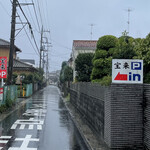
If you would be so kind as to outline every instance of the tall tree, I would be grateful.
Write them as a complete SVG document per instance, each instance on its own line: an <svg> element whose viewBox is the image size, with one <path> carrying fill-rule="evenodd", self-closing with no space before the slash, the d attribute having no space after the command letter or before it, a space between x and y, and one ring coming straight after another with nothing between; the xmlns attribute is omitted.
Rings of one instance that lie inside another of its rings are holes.
<svg viewBox="0 0 150 150"><path fill-rule="evenodd" d="M88 82L90 82L90 77L92 70L92 68L93 64L92 66L92 61L94 54L92 53L81 53L83 54L79 54L76 59L75 62L76 77L77 81Z"/></svg>
<svg viewBox="0 0 150 150"><path fill-rule="evenodd" d="M63 83L67 81L69 82L73 80L73 72L72 68L68 66L66 61L65 60L62 64L62 66L60 74L60 82Z"/></svg>
<svg viewBox="0 0 150 150"><path fill-rule="evenodd" d="M113 54L113 58L116 59L132 59L135 55L136 57L136 53L134 49L135 45L135 42L133 38L129 36L128 36L126 31L123 32L121 37L119 37L117 46L115 48Z"/></svg>
<svg viewBox="0 0 150 150"><path fill-rule="evenodd" d="M150 83L150 33L145 37L147 38L141 39L135 39L135 44L136 42L134 49L137 55L138 56L133 57L136 59L142 59L143 61L144 66L143 64L144 82L146 83Z"/></svg>

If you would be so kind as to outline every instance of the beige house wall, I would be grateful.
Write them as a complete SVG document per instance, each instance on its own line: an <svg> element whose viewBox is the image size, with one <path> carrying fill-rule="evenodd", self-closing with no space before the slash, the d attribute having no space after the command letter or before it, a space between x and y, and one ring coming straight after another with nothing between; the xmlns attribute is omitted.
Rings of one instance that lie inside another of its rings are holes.
<svg viewBox="0 0 150 150"><path fill-rule="evenodd" d="M0 57L4 56L7 57L8 62L9 60L9 49L7 48L0 48ZM13 57L15 60L16 58L16 52L14 52Z"/></svg>

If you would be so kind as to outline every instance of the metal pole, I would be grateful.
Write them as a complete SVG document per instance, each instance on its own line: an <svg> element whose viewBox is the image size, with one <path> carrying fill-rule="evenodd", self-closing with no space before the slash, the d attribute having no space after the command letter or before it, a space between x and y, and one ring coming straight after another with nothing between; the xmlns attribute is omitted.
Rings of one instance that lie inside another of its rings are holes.
<svg viewBox="0 0 150 150"><path fill-rule="evenodd" d="M40 59L39 68L41 68L41 64L42 54L43 47L42 49L43 37L43 25L42 28L41 33L41 37L40 50Z"/></svg>
<svg viewBox="0 0 150 150"><path fill-rule="evenodd" d="M13 0L12 7L13 5L12 12L12 16L11 29L10 44L9 60L8 73L8 80L7 84L10 85L12 84L12 79L13 65L13 56L15 45L14 47L15 35L15 30L16 18L16 14L17 0Z"/></svg>
<svg viewBox="0 0 150 150"><path fill-rule="evenodd" d="M2 88L4 85L4 79L2 77L1 84Z"/></svg>
<svg viewBox="0 0 150 150"><path fill-rule="evenodd" d="M43 50L43 59L42 63L43 61L42 66L44 72L45 63L44 56L45 58L44 52L44 48Z"/></svg>

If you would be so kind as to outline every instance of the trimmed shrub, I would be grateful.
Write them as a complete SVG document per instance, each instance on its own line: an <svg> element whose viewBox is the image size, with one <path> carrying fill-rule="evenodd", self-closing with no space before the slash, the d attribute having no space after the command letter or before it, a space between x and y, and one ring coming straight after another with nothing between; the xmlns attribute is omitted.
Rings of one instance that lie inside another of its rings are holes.
<svg viewBox="0 0 150 150"><path fill-rule="evenodd" d="M103 68L104 64L105 66L104 62L105 64L104 59L96 59L93 64L93 66L100 69L101 68Z"/></svg>
<svg viewBox="0 0 150 150"><path fill-rule="evenodd" d="M118 39L114 36L110 35L106 35L100 38L99 39L97 43L97 49L104 49L108 51L110 48L116 47L117 43L118 43Z"/></svg>
<svg viewBox="0 0 150 150"><path fill-rule="evenodd" d="M108 53L106 50L97 50L95 54L94 59L105 58L107 57Z"/></svg>

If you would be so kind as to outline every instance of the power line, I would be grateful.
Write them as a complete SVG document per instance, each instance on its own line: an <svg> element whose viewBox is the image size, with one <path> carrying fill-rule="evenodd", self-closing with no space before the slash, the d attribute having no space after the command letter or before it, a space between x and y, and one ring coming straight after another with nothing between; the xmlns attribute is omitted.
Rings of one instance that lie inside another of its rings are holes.
<svg viewBox="0 0 150 150"><path fill-rule="evenodd" d="M9 17L11 16L8 12L7 10L1 2L0 3L0 4L3 9Z"/></svg>
<svg viewBox="0 0 150 150"><path fill-rule="evenodd" d="M36 30L37 30L36 27L36 25L31 12L29 6L27 4L28 11L32 21L34 25ZM27 3L27 0L24 1Z"/></svg>
<svg viewBox="0 0 150 150"><path fill-rule="evenodd" d="M39 50L38 50L39 49L37 45L32 29L32 28L28 20L28 19L25 14L22 8L21 7L20 3L17 1L18 2L18 5L21 11L21 10L27 22L31 31L31 33L34 40L35 46L36 46L37 50L35 49L35 47L33 46L33 43L32 43L30 38L25 28L24 28L24 30L30 42L31 45L36 53L37 55L40 55L38 54L39 53ZM17 14L22 25L23 25L23 23L20 16L19 15L17 11ZM10 0L11 3L13 2ZM37 52L38 51L38 52Z"/></svg>
<svg viewBox="0 0 150 150"><path fill-rule="evenodd" d="M35 45L37 49L38 53L40 53L38 46L36 42L34 34L30 23L23 10L19 2L18 1L18 5L26 20L29 26L29 28L31 32L31 34L33 38Z"/></svg>
<svg viewBox="0 0 150 150"><path fill-rule="evenodd" d="M37 23L38 25L38 29L40 32L40 27L38 19L37 14L35 7L35 5L33 1L34 0L32 0L34 11L36 18Z"/></svg>
<svg viewBox="0 0 150 150"><path fill-rule="evenodd" d="M41 22L41 23L43 26L43 22L41 12L40 7L39 0L37 0L38 8L40 16Z"/></svg>
<svg viewBox="0 0 150 150"><path fill-rule="evenodd" d="M30 43L32 47L36 53L38 56L39 54L33 45L33 44L25 28L24 29L24 30L27 36ZM17 14L23 26L23 23L18 13Z"/></svg>
<svg viewBox="0 0 150 150"><path fill-rule="evenodd" d="M43 14L43 19L47 27L46 27L48 30L48 25L45 12L46 11L43 11L47 9L44 9L43 2L42 0L41 2L41 7Z"/></svg>
<svg viewBox="0 0 150 150"><path fill-rule="evenodd" d="M50 25L49 22L48 11L48 7L47 9L48 5L47 0L44 1L46 1L45 5L46 3L46 12L48 24L48 27Z"/></svg>

